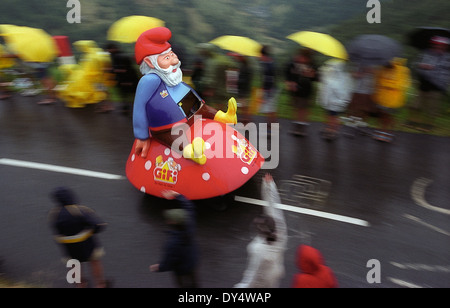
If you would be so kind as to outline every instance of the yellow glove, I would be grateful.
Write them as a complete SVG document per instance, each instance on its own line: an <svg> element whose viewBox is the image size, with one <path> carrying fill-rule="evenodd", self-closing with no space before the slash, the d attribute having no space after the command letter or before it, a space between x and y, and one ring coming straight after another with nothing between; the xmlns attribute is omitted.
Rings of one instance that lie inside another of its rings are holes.
<svg viewBox="0 0 450 308"><path fill-rule="evenodd" d="M237 103L234 97L233 97L229 99L228 104L228 109L226 113L220 110L215 114L214 120L224 123L229 123L236 124L237 122Z"/></svg>

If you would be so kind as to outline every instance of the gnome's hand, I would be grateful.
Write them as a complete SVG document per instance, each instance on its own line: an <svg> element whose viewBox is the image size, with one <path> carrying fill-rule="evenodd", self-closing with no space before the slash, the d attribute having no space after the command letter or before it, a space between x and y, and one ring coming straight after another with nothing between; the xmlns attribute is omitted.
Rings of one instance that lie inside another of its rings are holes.
<svg viewBox="0 0 450 308"><path fill-rule="evenodd" d="M142 158L146 158L147 157L150 146L150 138L148 139L143 140L137 139L137 140L135 148L135 153L136 155L140 155Z"/></svg>

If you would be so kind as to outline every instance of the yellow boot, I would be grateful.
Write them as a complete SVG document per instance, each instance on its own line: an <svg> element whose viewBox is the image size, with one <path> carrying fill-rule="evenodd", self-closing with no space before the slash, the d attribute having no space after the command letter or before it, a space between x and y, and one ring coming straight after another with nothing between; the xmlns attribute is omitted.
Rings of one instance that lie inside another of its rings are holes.
<svg viewBox="0 0 450 308"><path fill-rule="evenodd" d="M201 165L205 164L207 159L205 153L204 155L205 148L205 144L204 140L200 137L196 137L192 142L192 144L187 145L183 150L183 157L187 159L190 159L197 163Z"/></svg>
<svg viewBox="0 0 450 308"><path fill-rule="evenodd" d="M237 103L234 97L233 97L229 99L228 104L228 108L226 113L220 110L215 114L214 120L224 123L228 123L235 124L237 123Z"/></svg>

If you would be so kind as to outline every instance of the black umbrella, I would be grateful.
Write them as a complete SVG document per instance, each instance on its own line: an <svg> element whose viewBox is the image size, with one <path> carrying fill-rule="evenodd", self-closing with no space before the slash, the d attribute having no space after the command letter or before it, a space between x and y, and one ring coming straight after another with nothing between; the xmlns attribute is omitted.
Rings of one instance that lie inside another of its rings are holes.
<svg viewBox="0 0 450 308"><path fill-rule="evenodd" d="M407 36L408 40L408 44L419 49L426 49L430 46L430 42L431 38L435 36L439 36L446 37L450 39L450 29L435 27L419 27L410 32Z"/></svg>
<svg viewBox="0 0 450 308"><path fill-rule="evenodd" d="M361 35L355 38L348 44L347 49L350 61L364 66L379 65L386 65L395 57L399 57L401 53L402 49L401 45L396 41L386 36L373 34L367 34L365 35Z"/></svg>

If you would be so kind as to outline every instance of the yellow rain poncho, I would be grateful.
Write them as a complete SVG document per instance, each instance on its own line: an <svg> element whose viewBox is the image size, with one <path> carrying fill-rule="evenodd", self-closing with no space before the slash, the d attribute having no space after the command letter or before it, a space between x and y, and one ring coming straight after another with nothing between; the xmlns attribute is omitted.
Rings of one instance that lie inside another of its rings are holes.
<svg viewBox="0 0 450 308"><path fill-rule="evenodd" d="M66 102L66 106L72 108L81 108L88 104L98 103L107 99L108 93L108 88L114 85L112 81L113 76L107 72L111 65L111 60L109 54L98 47L94 41L86 40L82 40L74 43L75 47L84 54L78 64L66 64L59 67L65 77L65 81L59 86L58 93L59 97Z"/></svg>
<svg viewBox="0 0 450 308"><path fill-rule="evenodd" d="M391 67L383 67L378 70L375 77L376 83L375 91L373 97L374 101L381 106L394 109L402 107L405 105L406 97L406 92L411 83L410 70L405 65L407 59L395 58L391 62Z"/></svg>
<svg viewBox="0 0 450 308"><path fill-rule="evenodd" d="M2 69L9 68L15 65L15 59L13 58L8 57L8 55L6 51L6 49L1 43L0 45L0 70Z"/></svg>

